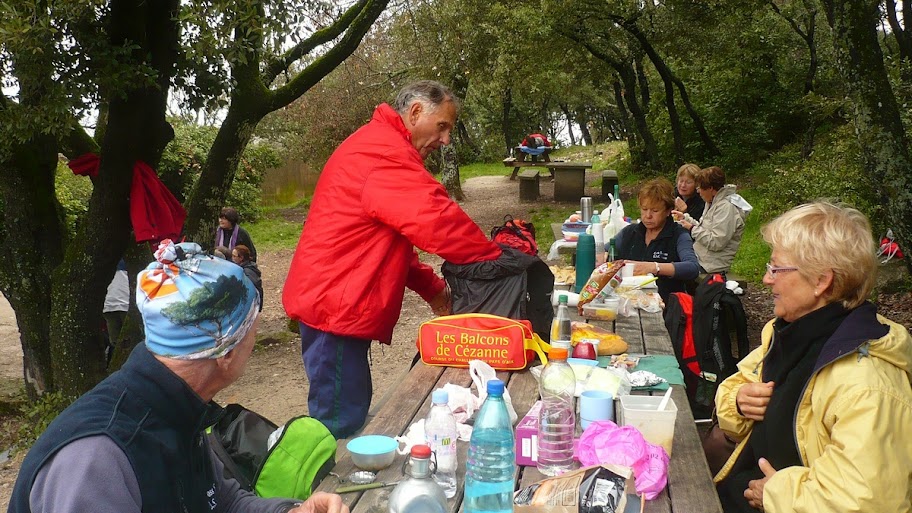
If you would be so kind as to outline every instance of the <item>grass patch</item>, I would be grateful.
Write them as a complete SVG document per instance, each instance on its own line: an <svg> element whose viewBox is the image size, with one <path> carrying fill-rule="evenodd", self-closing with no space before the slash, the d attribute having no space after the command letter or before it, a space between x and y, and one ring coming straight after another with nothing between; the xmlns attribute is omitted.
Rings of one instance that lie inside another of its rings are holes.
<svg viewBox="0 0 912 513"><path fill-rule="evenodd" d="M500 161L496 163L477 163L461 166L460 165L459 172L461 183L465 183L470 178L482 176L504 176L511 172L512 168L505 167Z"/></svg>
<svg viewBox="0 0 912 513"><path fill-rule="evenodd" d="M295 249L300 236L302 227L301 222L295 222L285 219L275 211L270 211L256 222L244 224L245 228L258 248L271 250L280 249Z"/></svg>

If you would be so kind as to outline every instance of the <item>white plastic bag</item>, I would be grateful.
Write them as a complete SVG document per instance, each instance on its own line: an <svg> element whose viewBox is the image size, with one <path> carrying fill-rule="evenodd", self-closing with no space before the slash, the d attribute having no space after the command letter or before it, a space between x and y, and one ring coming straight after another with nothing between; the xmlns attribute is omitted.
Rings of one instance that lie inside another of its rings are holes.
<svg viewBox="0 0 912 513"><path fill-rule="evenodd" d="M483 403L487 395L486 388L487 382L496 378L496 372L491 366L484 362L479 360L471 360L469 363L469 370L474 385L478 392L479 405ZM512 423L515 424L518 418L512 403L509 392L505 387L504 392L504 400Z"/></svg>
<svg viewBox="0 0 912 513"><path fill-rule="evenodd" d="M623 204L619 198L615 198L609 193L610 204L603 210L602 219L607 219L603 227L604 236L603 240L607 241L614 237L622 229L629 224L625 219Z"/></svg>
<svg viewBox="0 0 912 513"><path fill-rule="evenodd" d="M736 193L729 196L729 201L734 205L746 213L750 213L753 208L743 197Z"/></svg>

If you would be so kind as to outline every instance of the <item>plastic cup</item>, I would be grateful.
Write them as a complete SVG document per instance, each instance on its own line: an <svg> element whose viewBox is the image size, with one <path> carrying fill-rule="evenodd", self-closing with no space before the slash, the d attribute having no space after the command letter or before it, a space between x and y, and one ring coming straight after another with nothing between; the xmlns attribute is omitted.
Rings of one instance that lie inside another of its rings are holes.
<svg viewBox="0 0 912 513"><path fill-rule="evenodd" d="M585 430L591 422L614 419L614 397L610 392L598 390L589 390L583 392L580 397L579 407L580 409L580 424L582 429Z"/></svg>
<svg viewBox="0 0 912 513"><path fill-rule="evenodd" d="M631 263L626 263L622 269L621 274L622 278L626 278L633 277L634 275L634 270L635 264Z"/></svg>
<svg viewBox="0 0 912 513"><path fill-rule="evenodd" d="M620 397L620 420L619 425L635 427L641 432L646 441L663 447L671 457L677 409L673 399L669 399L664 411L656 410L664 396L650 396L628 395Z"/></svg>

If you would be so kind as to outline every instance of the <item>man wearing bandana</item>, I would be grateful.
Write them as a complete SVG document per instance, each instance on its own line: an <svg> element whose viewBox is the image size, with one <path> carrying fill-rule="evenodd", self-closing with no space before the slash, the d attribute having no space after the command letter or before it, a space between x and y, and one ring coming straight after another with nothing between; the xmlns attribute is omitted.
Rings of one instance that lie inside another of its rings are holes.
<svg viewBox="0 0 912 513"><path fill-rule="evenodd" d="M348 513L339 496L318 492L302 504L292 499L263 499L241 489L236 480L223 478L223 466L209 447L204 430L218 419L223 410L211 399L241 375L254 347L260 298L241 268L230 262L204 255L196 243L177 244L165 239L156 253L156 260L137 277L137 304L143 316L146 340L135 349L123 367L73 403L55 419L25 457L10 501L9 512L116 513L163 511L177 512Z"/></svg>

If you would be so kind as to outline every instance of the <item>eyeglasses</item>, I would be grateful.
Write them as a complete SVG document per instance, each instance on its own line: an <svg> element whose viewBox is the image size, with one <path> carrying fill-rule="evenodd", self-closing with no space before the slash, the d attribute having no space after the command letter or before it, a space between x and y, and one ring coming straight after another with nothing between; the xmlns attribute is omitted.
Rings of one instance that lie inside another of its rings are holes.
<svg viewBox="0 0 912 513"><path fill-rule="evenodd" d="M796 267L783 266L785 267L774 266L769 263L765 263L767 272L774 281L779 273L785 273L800 270Z"/></svg>

